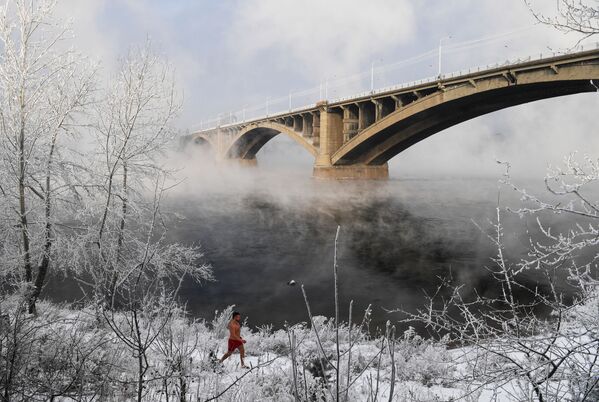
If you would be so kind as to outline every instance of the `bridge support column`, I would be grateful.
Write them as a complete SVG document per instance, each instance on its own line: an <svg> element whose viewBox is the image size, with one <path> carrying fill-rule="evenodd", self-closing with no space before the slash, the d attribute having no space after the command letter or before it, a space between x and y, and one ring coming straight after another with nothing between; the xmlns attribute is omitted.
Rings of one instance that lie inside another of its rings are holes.
<svg viewBox="0 0 599 402"><path fill-rule="evenodd" d="M320 114L318 113L312 113L312 130L313 144L315 147L319 147L320 143Z"/></svg>
<svg viewBox="0 0 599 402"><path fill-rule="evenodd" d="M352 180L385 180L389 178L388 167L386 163L383 165L375 165L375 166L359 164L353 165L331 166L327 167L323 166L315 166L313 172L313 177L320 179Z"/></svg>
<svg viewBox="0 0 599 402"><path fill-rule="evenodd" d="M302 136L306 138L311 138L313 133L313 118L312 114L308 113L309 114L303 114L302 117L303 121L302 128Z"/></svg>
<svg viewBox="0 0 599 402"><path fill-rule="evenodd" d="M368 102L363 102L358 104L358 130L361 131L365 129L376 121L376 112L374 103Z"/></svg>
<svg viewBox="0 0 599 402"><path fill-rule="evenodd" d="M220 127L216 127L216 148L217 160L223 160L224 158L224 150L226 146L227 141L225 137L225 135L223 131Z"/></svg>
<svg viewBox="0 0 599 402"><path fill-rule="evenodd" d="M376 166L365 165L361 164L336 166L338 165L332 165L331 156L343 145L344 135L344 113L342 109L338 108L329 108L326 104L321 107L320 114L320 143L319 152L316 159L313 171L314 178L331 179L388 179L388 168L387 164Z"/></svg>
<svg viewBox="0 0 599 402"><path fill-rule="evenodd" d="M400 97L395 95L391 95L391 98L394 100L395 104L394 111L398 110L405 105L404 104L404 103Z"/></svg>
<svg viewBox="0 0 599 402"><path fill-rule="evenodd" d="M383 118L383 105L382 101L373 99L372 101L375 106L375 119L374 117L375 122L377 122Z"/></svg>
<svg viewBox="0 0 599 402"><path fill-rule="evenodd" d="M297 132L298 133L302 133L303 131L303 118L300 114L300 116L294 116L293 119L293 130Z"/></svg>
<svg viewBox="0 0 599 402"><path fill-rule="evenodd" d="M354 105L348 105L343 108L343 139L345 143L355 136L358 132L358 118L357 107Z"/></svg>
<svg viewBox="0 0 599 402"><path fill-rule="evenodd" d="M327 105L325 104L321 106L319 122L319 134L320 142L319 151L315 162L315 166L331 166L331 157L343 144L343 116L341 110L335 110L329 109Z"/></svg>

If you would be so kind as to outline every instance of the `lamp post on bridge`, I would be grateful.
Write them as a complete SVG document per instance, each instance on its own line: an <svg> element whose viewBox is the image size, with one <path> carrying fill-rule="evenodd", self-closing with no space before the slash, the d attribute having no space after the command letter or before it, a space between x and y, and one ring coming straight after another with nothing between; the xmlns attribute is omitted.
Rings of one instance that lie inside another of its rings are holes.
<svg viewBox="0 0 599 402"><path fill-rule="evenodd" d="M375 60L374 59L371 63L370 76L370 92L371 94L374 93L375 85L375 63L379 63L382 64L383 60L384 59L380 58Z"/></svg>
<svg viewBox="0 0 599 402"><path fill-rule="evenodd" d="M438 78L441 79L441 74L442 70L441 66L442 54L442 43L444 40L448 40L451 39L451 36L446 36L439 39L438 56Z"/></svg>
<svg viewBox="0 0 599 402"><path fill-rule="evenodd" d="M319 86L319 101L326 100L327 100L328 96L328 78L325 78L324 85L322 79ZM324 99L323 96L323 88L324 90Z"/></svg>
<svg viewBox="0 0 599 402"><path fill-rule="evenodd" d="M370 89L371 95L374 91L374 61L372 61L371 64L371 76Z"/></svg>

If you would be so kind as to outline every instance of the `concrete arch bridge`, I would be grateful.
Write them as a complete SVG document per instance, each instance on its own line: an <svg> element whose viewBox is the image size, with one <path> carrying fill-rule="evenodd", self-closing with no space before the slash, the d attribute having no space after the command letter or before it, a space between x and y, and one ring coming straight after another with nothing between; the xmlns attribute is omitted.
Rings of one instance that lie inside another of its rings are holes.
<svg viewBox="0 0 599 402"><path fill-rule="evenodd" d="M420 84L395 87L354 97L329 102L325 100L303 109L267 116L249 121L237 122L194 132L184 138L186 142L210 144L218 159L233 159L250 165L256 163L256 154L271 139L280 134L289 136L314 157L313 176L321 178L348 179L383 179L388 177L388 160L418 142L447 128L478 116L509 107L543 99L599 90L599 49L516 63L450 77L440 77Z"/></svg>

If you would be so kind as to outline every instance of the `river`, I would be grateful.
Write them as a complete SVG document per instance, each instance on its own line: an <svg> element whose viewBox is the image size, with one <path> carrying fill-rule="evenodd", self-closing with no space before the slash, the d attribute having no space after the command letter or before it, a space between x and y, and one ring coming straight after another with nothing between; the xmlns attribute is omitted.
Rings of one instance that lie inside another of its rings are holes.
<svg viewBox="0 0 599 402"><path fill-rule="evenodd" d="M334 182L314 180L305 175L252 176L245 171L237 181L215 178L202 186L190 186L169 201L169 207L184 216L170 233L171 239L187 243L201 244L206 262L212 265L216 281L200 285L187 284L180 294L192 316L210 319L216 311L234 304L252 326L272 324L276 326L308 320L300 285L304 285L314 315L334 316L333 270L334 240L337 224L341 227L338 245L339 282L342 318L347 321L349 300L354 302L354 323L369 304L373 307L373 325L379 326L389 319L396 322L402 315L386 311L400 308L413 312L426 302L425 293L434 291L443 277L452 276L453 282L481 292L497 292L498 288L485 266L490 266L496 250L488 238L499 201L506 230L505 242L508 257L515 262L526 250L526 227L534 237L538 235L533 221L503 210L508 205L518 205L518 195L508 188L499 189L497 179L460 179L452 178L430 179L393 179L383 182ZM528 281L535 282L537 273L530 273ZM530 184L542 192L541 182ZM298 285L288 286L293 279Z"/></svg>

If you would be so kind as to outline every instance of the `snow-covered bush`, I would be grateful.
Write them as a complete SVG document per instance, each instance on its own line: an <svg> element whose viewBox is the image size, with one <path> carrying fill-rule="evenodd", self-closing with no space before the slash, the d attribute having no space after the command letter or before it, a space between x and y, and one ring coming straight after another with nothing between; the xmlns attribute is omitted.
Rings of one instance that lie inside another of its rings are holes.
<svg viewBox="0 0 599 402"><path fill-rule="evenodd" d="M177 400L184 401L208 400L218 396L219 401L295 400L296 392L299 400L335 400L334 389L336 357L335 346L331 339L331 320L322 318L316 321L327 329L317 332L327 339L325 350L329 360L322 359L314 331L303 323L273 331L269 328L252 329L244 326L242 334L247 341L248 361L252 368L246 372L239 368L237 362L228 360L223 368L214 362L210 352L225 348L228 334L222 330L222 323L230 318L230 307L209 322L189 318L183 309L174 305L165 310L165 305L148 305L146 311L139 311L137 325L131 312L108 310L110 322L98 321L95 307L72 308L43 302L38 306L40 314L35 318L23 313L23 298L15 297L0 304L4 319L0 319L0 380L11 400L47 400L53 397L69 397L80 401L105 400L133 400L137 398L140 378L139 355L144 359L142 400L153 401ZM348 343L341 344L342 392L349 382L348 400L361 400L374 391L377 376L379 380L378 399L388 396L393 375L386 337L360 333L354 328L352 332L351 363ZM411 369L415 395L437 395L434 385L429 392L421 382L430 367L429 377L444 375L433 363L424 364L424 360L438 361L444 350L428 348L427 342L413 339L393 343L398 384L403 384ZM145 340L155 336L155 341L142 343L135 341L135 327ZM132 342L147 349L135 350L130 348ZM349 378L345 370L349 363L351 367ZM430 358L436 353L437 360Z"/></svg>
<svg viewBox="0 0 599 402"><path fill-rule="evenodd" d="M462 346L453 352L466 388L507 395L526 400L587 400L596 393L599 385L599 325L597 248L599 244L599 204L586 196L599 185L599 161L585 157L581 162L570 156L565 162L565 167L552 169L544 181L550 194L547 200L530 194L512 183L509 177L509 167L504 182L520 194L524 205L510 210L525 218L532 217L541 235L540 239L530 238L528 253L521 260L511 261L506 257L504 237L506 231L501 218L505 212L498 205L492 233L487 235L498 251L492 265L486 268L494 277L499 291L497 295L467 294L460 284L445 283L440 286L451 292L449 298L434 297L416 314L407 313L409 321L419 321L434 332L444 333L453 344ZM570 217L567 228L549 228L542 223L546 214L563 214ZM565 278L576 291L574 299L562 293L555 282ZM531 285L522 277L531 272L536 276L544 278L546 285ZM537 313L542 310L549 311L551 315L543 317Z"/></svg>
<svg viewBox="0 0 599 402"><path fill-rule="evenodd" d="M0 303L4 318L0 327L0 386L4 400L44 400L61 397L94 396L110 394L115 385L108 379L118 372L113 369L118 366L122 355L121 351L116 347L110 334L103 330L92 325L94 318L85 311L73 311L46 303L41 303L42 311L38 317L28 315L20 297L13 297Z"/></svg>
<svg viewBox="0 0 599 402"><path fill-rule="evenodd" d="M248 351L248 355L264 355L268 353L278 355L288 355L290 352L290 347L287 333L283 328L273 332L270 328L259 328L257 332L253 332L243 336L252 346Z"/></svg>
<svg viewBox="0 0 599 402"><path fill-rule="evenodd" d="M397 375L399 379L406 381L417 381L427 386L436 385L447 385L453 375L452 357L443 341L437 342L431 339L425 339L420 336L411 327L404 332L404 337L397 342L395 359L398 371Z"/></svg>
<svg viewBox="0 0 599 402"><path fill-rule="evenodd" d="M234 310L234 305L230 305L220 312L216 310L214 318L211 323L211 328L214 334L218 338L222 338L228 335L228 331L227 326L232 318L233 308Z"/></svg>

